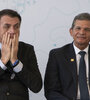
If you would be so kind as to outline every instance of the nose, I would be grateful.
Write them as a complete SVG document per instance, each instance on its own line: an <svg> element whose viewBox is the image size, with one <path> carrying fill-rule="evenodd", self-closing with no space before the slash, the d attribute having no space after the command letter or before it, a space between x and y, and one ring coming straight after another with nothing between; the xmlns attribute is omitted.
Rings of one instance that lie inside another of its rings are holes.
<svg viewBox="0 0 90 100"><path fill-rule="evenodd" d="M15 33L15 29L12 27L10 27L10 29L8 31L9 34L14 35Z"/></svg>
<svg viewBox="0 0 90 100"><path fill-rule="evenodd" d="M85 34L85 30L83 29L81 29L80 32L80 34Z"/></svg>

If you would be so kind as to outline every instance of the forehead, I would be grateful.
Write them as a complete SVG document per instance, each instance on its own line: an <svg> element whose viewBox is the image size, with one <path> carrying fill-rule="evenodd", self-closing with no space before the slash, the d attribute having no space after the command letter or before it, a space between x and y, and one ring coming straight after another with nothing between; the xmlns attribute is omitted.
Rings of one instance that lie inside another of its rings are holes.
<svg viewBox="0 0 90 100"><path fill-rule="evenodd" d="M7 15L3 16L2 16L0 20L0 23L5 24L5 23L9 24L13 24L20 23L20 22L18 18L19 17L11 17Z"/></svg>
<svg viewBox="0 0 90 100"><path fill-rule="evenodd" d="M88 27L90 28L90 21L88 20L76 20L75 22L75 26Z"/></svg>

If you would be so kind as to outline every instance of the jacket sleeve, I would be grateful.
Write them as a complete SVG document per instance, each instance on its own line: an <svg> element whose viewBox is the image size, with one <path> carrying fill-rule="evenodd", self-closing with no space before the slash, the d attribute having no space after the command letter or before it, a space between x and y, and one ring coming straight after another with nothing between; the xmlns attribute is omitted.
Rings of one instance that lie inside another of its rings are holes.
<svg viewBox="0 0 90 100"><path fill-rule="evenodd" d="M47 66L45 74L44 87L45 92L45 96L47 99L48 100L68 100L68 98L63 95L61 91L62 91L62 88L60 84L62 84L60 82L59 75L60 73L58 71L58 65L56 60L55 53L54 54L53 49L50 53L49 58L47 65Z"/></svg>
<svg viewBox="0 0 90 100"><path fill-rule="evenodd" d="M23 66L22 71L21 71L18 73L16 73L17 78L18 76L19 81L20 81L27 87L32 91L36 93L40 91L42 87L42 80L40 72L38 66L37 62L36 57L33 46L30 46L30 48L28 47L29 48L25 48L24 47L25 51L23 51L23 55L20 51L19 59L23 64Z"/></svg>

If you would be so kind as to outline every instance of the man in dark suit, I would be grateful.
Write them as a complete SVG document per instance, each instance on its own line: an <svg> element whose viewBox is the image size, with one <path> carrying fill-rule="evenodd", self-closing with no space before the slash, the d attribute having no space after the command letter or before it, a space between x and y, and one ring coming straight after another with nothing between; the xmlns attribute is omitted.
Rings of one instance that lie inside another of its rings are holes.
<svg viewBox="0 0 90 100"><path fill-rule="evenodd" d="M0 54L1 52L0 56L1 60L0 58L0 100L29 100L29 94L28 87L32 92L36 93L40 91L42 87L42 81L40 72L38 68L36 57L33 46L23 42L18 42L19 38L20 31L21 17L16 11L9 9L5 9L1 11L0 12L0 47L1 49Z"/></svg>
<svg viewBox="0 0 90 100"><path fill-rule="evenodd" d="M90 40L90 14L86 13L82 13L76 16L75 17L73 21L72 26L70 29L70 33L73 38L73 43L69 44L66 45L60 48L55 49L51 50L49 57L49 59L47 65L45 76L45 96L47 100L89 100L85 98L85 96L83 96L81 92L83 92L85 94L84 92L86 91L82 91L80 90L85 88L80 86L83 84L80 84L80 82L83 78L80 81L80 76L82 72L81 73L79 67L81 56L79 53L81 51L87 52L86 53L84 57L84 58L86 65L86 76L87 80L86 83L87 91L86 95L88 95L90 91L89 89L90 87L90 73L89 69L90 71L89 65L90 67L90 48L89 44ZM81 98L83 98L84 97L84 99ZM89 99L89 96L88 97Z"/></svg>

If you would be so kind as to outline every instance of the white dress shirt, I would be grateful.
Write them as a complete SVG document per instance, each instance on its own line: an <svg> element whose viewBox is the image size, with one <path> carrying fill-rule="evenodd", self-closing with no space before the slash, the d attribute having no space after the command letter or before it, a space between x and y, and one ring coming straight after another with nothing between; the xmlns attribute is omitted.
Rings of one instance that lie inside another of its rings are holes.
<svg viewBox="0 0 90 100"><path fill-rule="evenodd" d="M86 53L84 57L86 65L86 74L87 78L88 90L89 88L89 65L88 54L89 44L83 51L87 52ZM77 73L79 76L79 68L80 56L81 58L80 54L78 54L81 50L78 48L73 44L76 56L77 68ZM78 83L78 88L77 99L80 99L80 92L79 85ZM89 89L89 93L90 95L90 91Z"/></svg>

